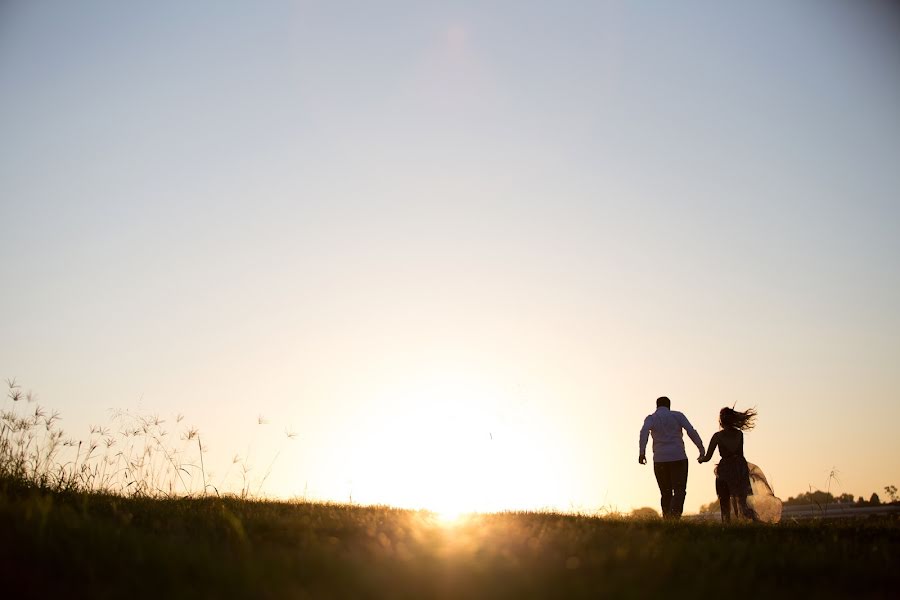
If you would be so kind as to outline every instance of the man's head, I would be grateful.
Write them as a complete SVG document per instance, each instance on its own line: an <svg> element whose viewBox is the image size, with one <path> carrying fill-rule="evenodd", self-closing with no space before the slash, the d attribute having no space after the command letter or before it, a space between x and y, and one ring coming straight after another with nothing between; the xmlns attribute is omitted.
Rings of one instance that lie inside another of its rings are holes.
<svg viewBox="0 0 900 600"><path fill-rule="evenodd" d="M659 407L663 407L670 408L671 404L670 400L667 396L663 396L656 399L656 406Z"/></svg>

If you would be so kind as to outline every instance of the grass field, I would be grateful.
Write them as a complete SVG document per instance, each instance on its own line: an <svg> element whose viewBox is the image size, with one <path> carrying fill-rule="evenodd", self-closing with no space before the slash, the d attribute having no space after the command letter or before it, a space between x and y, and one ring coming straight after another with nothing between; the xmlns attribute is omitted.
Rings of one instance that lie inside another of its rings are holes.
<svg viewBox="0 0 900 600"><path fill-rule="evenodd" d="M198 430L152 416L117 415L109 426L92 426L86 440L65 436L56 413L32 404L35 397L10 379L6 407L0 411L0 570L3 598L525 598L790 597L795 598L900 597L900 520L895 516L767 526L649 520L536 513L502 513L444 521L430 513L378 507L254 500L250 490L261 489L264 481L243 483L237 496L219 497L203 466L203 448Z"/></svg>
<svg viewBox="0 0 900 600"><path fill-rule="evenodd" d="M900 521L887 519L768 526L671 523L539 513L510 513L467 517L447 524L429 513L379 507L252 501L235 498L147 499L78 493L43 492L8 479L0 485L0 565L6 589L24 592L24 597L287 598L421 598L698 597L724 593L731 597L897 597L900 590Z"/></svg>

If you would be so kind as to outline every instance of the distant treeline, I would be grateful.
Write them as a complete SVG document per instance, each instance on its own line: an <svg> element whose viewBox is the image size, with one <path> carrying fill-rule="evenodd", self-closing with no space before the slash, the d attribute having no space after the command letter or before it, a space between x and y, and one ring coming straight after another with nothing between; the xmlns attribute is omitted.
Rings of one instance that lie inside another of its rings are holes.
<svg viewBox="0 0 900 600"><path fill-rule="evenodd" d="M874 492L867 499L862 496L855 497L852 493L845 493L836 496L830 492L819 490L812 490L784 500L784 506L811 505L825 506L832 504L863 506L877 506L883 503L891 503L900 501L897 487L893 485L884 487L884 499ZM716 500L700 507L700 513L720 512L719 500Z"/></svg>
<svg viewBox="0 0 900 600"><path fill-rule="evenodd" d="M874 506L882 504L882 502L896 502L898 499L896 486L887 486L884 488L885 494L884 501L877 493L873 492L867 500L862 496L854 497L854 495L847 493L836 496L828 492L817 490L801 494L795 497L791 497L784 501L784 505L831 504L853 504L863 506Z"/></svg>

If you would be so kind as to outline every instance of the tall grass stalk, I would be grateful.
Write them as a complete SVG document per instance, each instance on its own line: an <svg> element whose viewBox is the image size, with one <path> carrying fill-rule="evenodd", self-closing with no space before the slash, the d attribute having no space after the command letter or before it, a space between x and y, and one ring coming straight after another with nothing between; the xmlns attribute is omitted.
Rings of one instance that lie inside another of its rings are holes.
<svg viewBox="0 0 900 600"><path fill-rule="evenodd" d="M54 491L95 492L127 496L147 497L206 496L211 488L218 496L220 487L228 489L227 482L222 486L214 485L206 468L204 456L206 450L197 427L184 428L178 444L166 428L166 421L155 415L135 415L126 411L113 411L109 426L92 425L85 439L70 438L59 425L60 415L35 404L38 398L32 391L24 392L15 379L7 379L7 394L0 412L0 484L12 483ZM242 464L241 498L251 497L251 485L259 496L283 448L276 453L260 481L250 479L250 465ZM176 415L174 425L179 428L184 416Z"/></svg>

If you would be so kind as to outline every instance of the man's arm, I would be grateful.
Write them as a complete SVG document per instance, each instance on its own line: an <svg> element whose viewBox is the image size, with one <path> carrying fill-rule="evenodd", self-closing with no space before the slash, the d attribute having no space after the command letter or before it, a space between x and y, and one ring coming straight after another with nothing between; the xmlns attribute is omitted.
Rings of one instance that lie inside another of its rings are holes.
<svg viewBox="0 0 900 600"><path fill-rule="evenodd" d="M705 455L705 449L701 438L698 432L693 427L685 415L679 412L678 417L681 424L684 429L688 434L690 438L695 444L699 451L701 456Z"/></svg>
<svg viewBox="0 0 900 600"><path fill-rule="evenodd" d="M639 442L639 461L642 465L646 463L646 448L650 432L651 416L646 417L643 425L640 431Z"/></svg>

